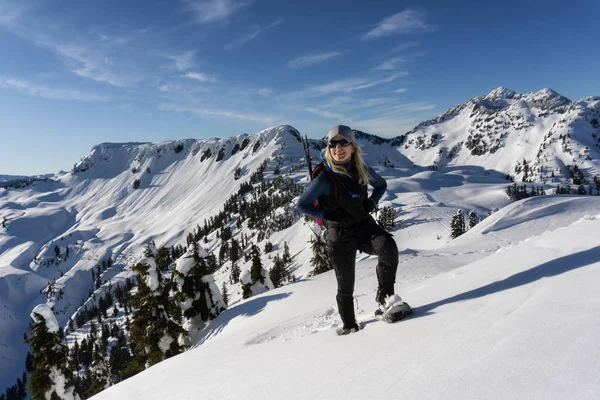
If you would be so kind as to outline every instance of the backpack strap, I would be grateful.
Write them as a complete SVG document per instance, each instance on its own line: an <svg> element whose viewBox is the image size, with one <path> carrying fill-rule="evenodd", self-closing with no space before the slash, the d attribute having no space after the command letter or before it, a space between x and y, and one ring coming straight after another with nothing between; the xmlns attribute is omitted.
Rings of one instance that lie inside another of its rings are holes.
<svg viewBox="0 0 600 400"><path fill-rule="evenodd" d="M334 197L337 199L339 196L338 190L337 186L335 182L335 179L331 172L328 171L323 162L319 162L311 172L311 180L317 179L317 176L324 172L329 182L333 192Z"/></svg>

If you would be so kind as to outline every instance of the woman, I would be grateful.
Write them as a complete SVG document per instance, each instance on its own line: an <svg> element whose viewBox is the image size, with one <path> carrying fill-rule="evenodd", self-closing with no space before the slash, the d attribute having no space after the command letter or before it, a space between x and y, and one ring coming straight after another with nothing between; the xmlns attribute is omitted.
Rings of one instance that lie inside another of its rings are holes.
<svg viewBox="0 0 600 400"><path fill-rule="evenodd" d="M354 133L349 126L339 125L332 128L327 135L327 147L325 151L323 172L316 177L310 186L298 199L298 208L302 213L324 220L327 228L325 234L328 258L335 271L338 289L336 298L341 319L343 323L342 335L360 330L355 318L353 296L355 277L355 259L357 250L379 257L376 269L378 284L376 299L380 307L379 314L392 321L403 317L410 309L394 292L395 275L398 263L398 249L393 237L379 226L370 215L385 192L387 185L384 179L371 168L366 165L361 155L361 149L356 142ZM368 183L374 188L369 198L367 189ZM313 205L318 198L318 206Z"/></svg>

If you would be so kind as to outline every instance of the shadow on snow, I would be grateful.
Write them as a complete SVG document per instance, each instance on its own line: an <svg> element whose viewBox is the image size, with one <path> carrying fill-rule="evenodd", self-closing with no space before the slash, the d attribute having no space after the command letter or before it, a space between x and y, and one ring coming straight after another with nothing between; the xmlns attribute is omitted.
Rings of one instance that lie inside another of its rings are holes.
<svg viewBox="0 0 600 400"><path fill-rule="evenodd" d="M206 329L204 329L201 336L194 347L201 345L209 339L217 335L234 319L241 316L246 317L254 316L264 310L264 309L269 302L282 300L290 296L291 292L263 296L252 299L244 303L240 304L228 309L222 313L208 325Z"/></svg>
<svg viewBox="0 0 600 400"><path fill-rule="evenodd" d="M447 304L480 298L492 294L529 284L543 278L556 276L591 264L600 260L600 245L589 249L555 259L539 265L528 270L517 273L507 278L442 300L421 306L415 309L415 317L420 317L430 314L434 309Z"/></svg>

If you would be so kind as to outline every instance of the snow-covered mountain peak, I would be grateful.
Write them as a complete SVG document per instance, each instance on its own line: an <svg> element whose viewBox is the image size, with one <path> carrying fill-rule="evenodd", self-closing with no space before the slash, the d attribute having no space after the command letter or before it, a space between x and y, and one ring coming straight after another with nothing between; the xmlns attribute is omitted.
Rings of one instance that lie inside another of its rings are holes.
<svg viewBox="0 0 600 400"><path fill-rule="evenodd" d="M486 99L496 101L494 100L505 99L511 99L515 97L517 93L512 90L502 87L498 87L485 96Z"/></svg>
<svg viewBox="0 0 600 400"><path fill-rule="evenodd" d="M465 103L453 107L434 119L422 123L406 134L403 153L417 165L428 165L436 169L457 165L476 165L512 176L519 181L538 182L563 182L569 179L575 167L586 172L587 177L581 183L587 185L598 172L597 160L600 156L600 104L597 97L588 97L581 101L574 102L549 88L521 95L509 89L500 87L485 95L476 97ZM527 166L523 168L524 161Z"/></svg>
<svg viewBox="0 0 600 400"><path fill-rule="evenodd" d="M552 110L561 107L567 106L573 102L550 88L546 88L536 92L531 92L526 95L524 99L533 106L546 110Z"/></svg>

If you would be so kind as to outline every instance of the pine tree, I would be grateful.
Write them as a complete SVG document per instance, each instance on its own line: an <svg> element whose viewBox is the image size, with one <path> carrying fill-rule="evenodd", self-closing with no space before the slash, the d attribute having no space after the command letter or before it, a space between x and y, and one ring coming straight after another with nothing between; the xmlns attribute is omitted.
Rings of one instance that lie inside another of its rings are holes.
<svg viewBox="0 0 600 400"><path fill-rule="evenodd" d="M56 328L57 324L55 318L52 322L47 320L44 316L36 311L45 309L47 318L54 318L49 308L45 305L36 307L32 313L35 323L28 328L29 338L24 342L31 346L32 362L34 370L30 376L27 390L31 395L33 400L46 400L47 396L58 397L56 391L59 385L68 399L79 399L78 395L73 391L73 373L67 368L68 348L64 343L60 329Z"/></svg>
<svg viewBox="0 0 600 400"><path fill-rule="evenodd" d="M227 286L225 281L223 281L222 286L221 292L222 294L223 301L227 307L229 302L228 291Z"/></svg>
<svg viewBox="0 0 600 400"><path fill-rule="evenodd" d="M246 299L252 296L251 286L253 286L249 283L245 284L243 284L241 285L242 289L242 295L243 299Z"/></svg>
<svg viewBox="0 0 600 400"><path fill-rule="evenodd" d="M119 331L117 338L117 343L113 346L110 354L109 363L112 384L117 383L127 378L128 377L125 372L132 360L131 352L130 352L126 337L122 331Z"/></svg>
<svg viewBox="0 0 600 400"><path fill-rule="evenodd" d="M270 253L273 249L273 244L269 241L268 240L265 244L264 249L265 254L268 253Z"/></svg>
<svg viewBox="0 0 600 400"><path fill-rule="evenodd" d="M454 239L465 233L466 230L465 225L464 215L462 211L462 210L459 209L455 215L453 216L451 224L451 238Z"/></svg>
<svg viewBox="0 0 600 400"><path fill-rule="evenodd" d="M189 252L177 260L176 267L174 274L174 279L177 289L175 297L183 317L183 327L188 333L202 325L207 321L216 317L225 309L225 304L223 304L219 290L214 283L214 279L207 267L204 260L199 254L196 242L194 242ZM189 345L195 338L190 338L183 335L180 340Z"/></svg>
<svg viewBox="0 0 600 400"><path fill-rule="evenodd" d="M472 210L469 213L468 217L469 221L469 228L474 228L472 227L476 226L479 221L479 218L477 214Z"/></svg>
<svg viewBox="0 0 600 400"><path fill-rule="evenodd" d="M235 238L232 238L230 248L230 252L229 257L232 263L233 263L237 262L240 258L240 253L241 251L240 246L238 242Z"/></svg>
<svg viewBox="0 0 600 400"><path fill-rule="evenodd" d="M167 271L172 261L171 255L168 249L169 248L161 247L158 251L158 252L155 258L158 270L161 272Z"/></svg>
<svg viewBox="0 0 600 400"><path fill-rule="evenodd" d="M284 241L284 249L282 257L282 260L285 266L286 270L290 270L289 269L292 263L292 258L289 247L286 241Z"/></svg>
<svg viewBox="0 0 600 400"><path fill-rule="evenodd" d="M110 371L109 364L105 358L102 349L96 344L93 351L93 361L90 370L91 380L90 389L85 393L86 397L90 397L102 391L110 386Z"/></svg>
<svg viewBox="0 0 600 400"><path fill-rule="evenodd" d="M238 266L236 262L232 263L230 278L230 283L234 284L239 282L241 271L239 266Z"/></svg>
<svg viewBox="0 0 600 400"><path fill-rule="evenodd" d="M508 196L510 200L514 200L514 194L512 189L511 186L508 186L506 191L507 195Z"/></svg>
<svg viewBox="0 0 600 400"><path fill-rule="evenodd" d="M310 261L313 266L313 270L310 272L310 276L314 276L328 271L332 269L329 259L327 255L327 250L326 241L316 234L311 238L310 242L313 255Z"/></svg>
<svg viewBox="0 0 600 400"><path fill-rule="evenodd" d="M274 263L272 267L269 272L269 277L272 282L274 287L277 288L281 286L286 278L288 274L282 259L277 255L276 255L274 259Z"/></svg>
<svg viewBox="0 0 600 400"><path fill-rule="evenodd" d="M388 205L382 208L378 218L378 222L382 228L388 232L392 232L395 226L396 210L392 206Z"/></svg>
<svg viewBox="0 0 600 400"><path fill-rule="evenodd" d="M251 277L252 283L261 282L259 283L264 284L263 269L262 262L260 258L260 252L258 248L255 244L252 244L250 253L252 262L250 271L251 273Z"/></svg>
<svg viewBox="0 0 600 400"><path fill-rule="evenodd" d="M182 351L177 339L183 331L179 321L179 311L169 297L169 287L164 283L161 275L158 270L153 253L148 247L145 252L146 258L132 268L139 274L138 292L132 297L131 304L139 309L135 312L131 327L131 338L134 349L134 360L128 373L134 374Z"/></svg>

